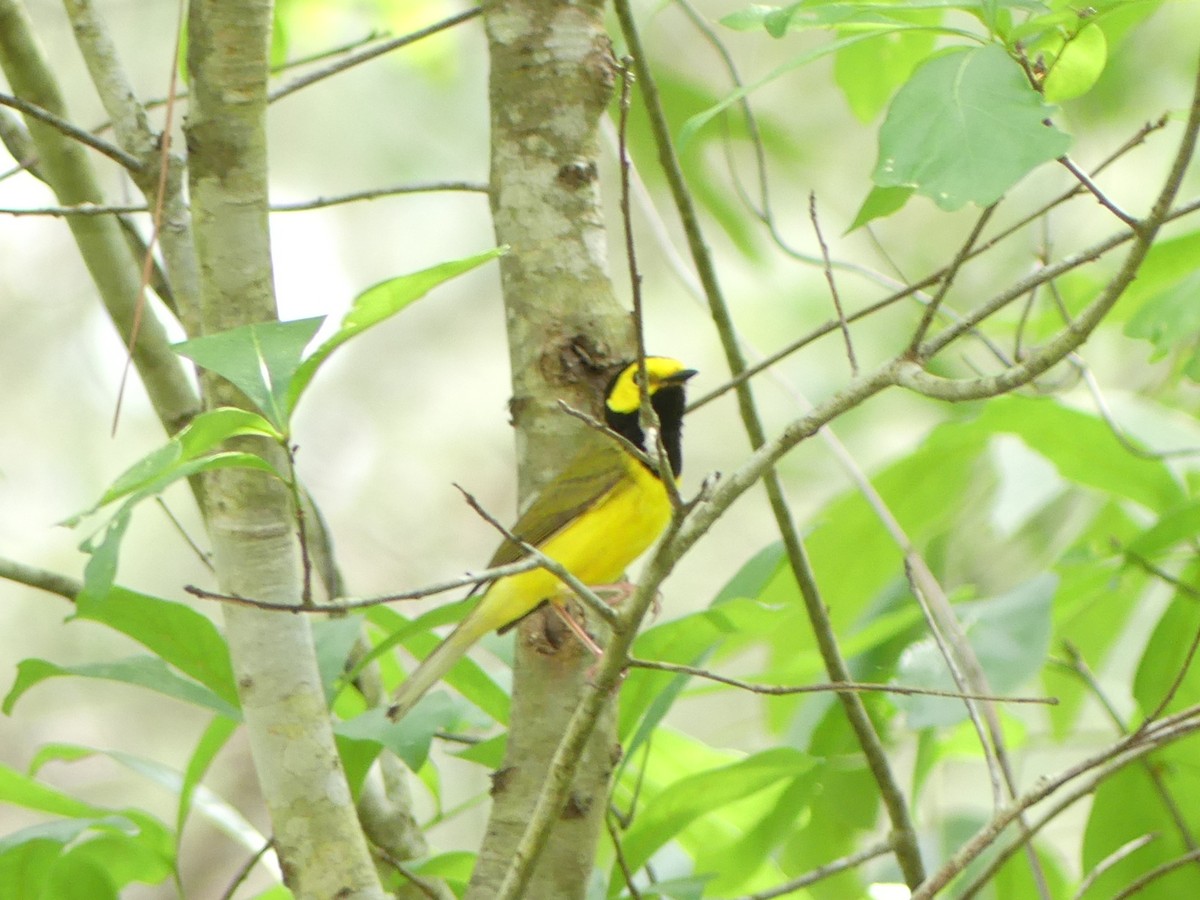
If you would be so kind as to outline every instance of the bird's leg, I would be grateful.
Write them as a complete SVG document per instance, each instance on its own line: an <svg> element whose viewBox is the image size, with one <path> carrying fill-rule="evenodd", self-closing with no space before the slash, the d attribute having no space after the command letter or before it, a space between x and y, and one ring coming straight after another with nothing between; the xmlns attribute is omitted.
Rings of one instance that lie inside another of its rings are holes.
<svg viewBox="0 0 1200 900"><path fill-rule="evenodd" d="M550 603L552 608L586 648L598 659L603 655L603 650L580 623L574 618L566 608L557 603Z"/></svg>
<svg viewBox="0 0 1200 900"><path fill-rule="evenodd" d="M605 585L591 586L593 592L611 606L618 607L631 597L637 586L634 582L623 580L615 583ZM661 611L661 594L656 593L651 606L651 618L656 620Z"/></svg>
<svg viewBox="0 0 1200 900"><path fill-rule="evenodd" d="M636 584L627 580L623 580L609 584L591 586L592 591L610 606L617 607L624 603L632 595L636 588Z"/></svg>

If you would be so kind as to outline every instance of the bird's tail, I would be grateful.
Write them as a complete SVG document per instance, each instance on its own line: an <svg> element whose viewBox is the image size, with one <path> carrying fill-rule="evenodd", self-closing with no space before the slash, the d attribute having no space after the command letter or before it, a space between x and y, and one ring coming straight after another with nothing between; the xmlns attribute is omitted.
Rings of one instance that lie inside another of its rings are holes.
<svg viewBox="0 0 1200 900"><path fill-rule="evenodd" d="M399 721L437 682L442 679L471 646L492 628L491 624L478 614L478 607L468 614L448 637L439 644L435 649L409 676L399 687L387 714L392 721Z"/></svg>

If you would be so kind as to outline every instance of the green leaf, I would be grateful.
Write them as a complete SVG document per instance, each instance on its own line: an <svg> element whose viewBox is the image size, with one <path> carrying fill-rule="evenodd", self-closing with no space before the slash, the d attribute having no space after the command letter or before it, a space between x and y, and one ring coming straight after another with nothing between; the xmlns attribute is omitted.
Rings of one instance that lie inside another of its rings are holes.
<svg viewBox="0 0 1200 900"><path fill-rule="evenodd" d="M172 841L168 830L154 817L135 809L112 810L79 801L49 786L0 764L0 802L64 818L0 836L0 885L7 887L37 881L44 892L19 895L39 899L84 896L72 893L57 880L56 869L62 864L64 872L75 872L95 865L117 889L132 881L158 883L173 871ZM90 875L80 875L82 885L95 886ZM64 864L61 860L74 853L76 858Z"/></svg>
<svg viewBox="0 0 1200 900"><path fill-rule="evenodd" d="M897 89L908 80L916 66L932 52L937 36L934 30L897 29L881 30L873 39L844 48L837 53L834 66L834 77L856 117L864 123L873 120L885 106ZM943 10L905 12L897 8L896 14L909 24L934 26L941 20Z"/></svg>
<svg viewBox="0 0 1200 900"><path fill-rule="evenodd" d="M1170 713L1196 702L1200 697L1200 668L1193 664L1189 666L1190 641L1200 627L1200 607L1194 597L1181 592L1169 604L1156 625L1143 651L1133 683L1133 692L1143 715L1147 716L1159 710L1160 705L1170 696L1170 703L1163 712ZM1196 584L1197 567L1193 565L1180 577L1184 584Z"/></svg>
<svg viewBox="0 0 1200 900"><path fill-rule="evenodd" d="M1185 498L1182 488L1165 461L1137 456L1129 452L1113 434L1108 424L1101 417L1071 408L1051 399L1010 395L987 402L977 421L978 427L1017 435L1028 446L1052 462L1062 476L1075 483L1132 500L1158 513L1180 506Z"/></svg>
<svg viewBox="0 0 1200 900"><path fill-rule="evenodd" d="M1157 556L1183 542L1192 543L1200 533L1200 501L1192 500L1186 504L1164 515L1127 545L1127 549L1130 554L1147 559Z"/></svg>
<svg viewBox="0 0 1200 900"><path fill-rule="evenodd" d="M454 725L461 717L458 706L442 691L435 691L424 697L399 723L388 720L384 707L372 708L353 719L337 723L334 730L341 746L345 741L371 745L368 749L350 746L352 760L361 765L367 757L378 753L379 748L384 747L396 753L414 773L424 765L434 734ZM365 769L358 769L358 775L365 774ZM347 765L348 778L351 773L351 766Z"/></svg>
<svg viewBox="0 0 1200 900"><path fill-rule="evenodd" d="M677 150L681 152L702 128L731 106L739 102L759 88L769 84L788 72L875 36L874 34L866 33L839 39L829 44L802 53L772 70L768 75L750 84L736 90L712 107L688 119L681 130L677 142Z"/></svg>
<svg viewBox="0 0 1200 900"><path fill-rule="evenodd" d="M50 786L0 763L0 802L58 816L72 818L83 818L108 815L109 811L74 798Z"/></svg>
<svg viewBox="0 0 1200 900"><path fill-rule="evenodd" d="M1148 341L1155 347L1151 359L1160 359L1176 348L1185 347L1193 349L1197 337L1200 333L1200 304L1196 301L1200 293L1200 271L1193 271L1181 280L1146 300L1125 326L1125 335Z"/></svg>
<svg viewBox="0 0 1200 900"><path fill-rule="evenodd" d="M1094 793L1083 840L1082 869L1089 873L1123 846L1149 833L1156 838L1123 858L1112 860L1084 896L1084 900L1098 900L1115 896L1135 880L1159 866L1176 861L1189 851L1171 814L1176 811L1192 834L1197 833L1200 823L1197 804L1177 800L1200 796L1200 776L1195 769L1193 741L1157 752L1150 761L1158 776L1157 781L1150 778L1145 766L1137 764L1126 766L1104 779ZM1137 891L1137 900L1176 900L1200 895L1200 872L1195 865L1185 865L1155 879ZM1164 803L1163 794L1176 799L1174 811L1169 811Z"/></svg>
<svg viewBox="0 0 1200 900"><path fill-rule="evenodd" d="M782 747L761 752L736 762L683 777L644 803L622 843L627 862L634 871L642 867L656 850L668 842L694 821L726 805L744 800L769 787L790 781L811 772L817 764L813 759L797 751ZM697 862L703 869L705 861L701 859Z"/></svg>
<svg viewBox="0 0 1200 900"><path fill-rule="evenodd" d="M220 452L182 463L161 478L129 497L98 532L81 542L80 550L93 556L85 567L84 592L96 596L101 596L110 590L115 580L120 546L134 507L146 499L160 493L175 481L188 478L201 472L229 468L244 468L255 469L284 480L278 471L263 458L253 453L233 452Z"/></svg>
<svg viewBox="0 0 1200 900"><path fill-rule="evenodd" d="M363 617L359 615L346 615L330 618L318 619L312 623L312 628L318 665L327 700L332 704L337 692L339 681L346 672L348 659L363 632Z"/></svg>
<svg viewBox="0 0 1200 900"><path fill-rule="evenodd" d="M478 596L436 607L410 621L398 612L381 606L372 607L367 614L368 621L384 629L389 635L363 657L345 677L344 682L352 680L363 667L400 643L419 659L425 659L441 642L441 638L430 629L446 624L457 623L478 600ZM507 723L510 705L509 694L469 655L459 659L444 679L445 683L454 688L468 700L501 724Z"/></svg>
<svg viewBox="0 0 1200 900"><path fill-rule="evenodd" d="M237 709L204 687L173 673L162 660L156 657L142 656L114 662L96 663L71 666L62 666L40 659L25 659L18 664L18 673L13 685L3 702L3 712L10 714L15 702L32 687L50 678L69 676L110 680L148 689L187 703L209 709L231 718L238 718L240 714Z"/></svg>
<svg viewBox="0 0 1200 900"><path fill-rule="evenodd" d="M847 232L853 231L867 224L875 219L887 217L901 209L915 192L910 188L882 187L874 186L864 200Z"/></svg>
<svg viewBox="0 0 1200 900"><path fill-rule="evenodd" d="M84 592L77 600L75 617L104 624L140 643L164 661L207 687L234 708L239 704L227 643L211 620L184 604L116 587L100 597Z"/></svg>
<svg viewBox="0 0 1200 900"><path fill-rule="evenodd" d="M496 771L502 767L507 743L507 731L486 740L471 744L454 754L457 758L466 760L482 766L491 771Z"/></svg>
<svg viewBox="0 0 1200 900"><path fill-rule="evenodd" d="M220 408L200 414L167 443L146 456L116 479L94 506L66 520L64 524L75 528L85 517L123 497L129 498L99 530L81 543L80 549L90 555L84 574L84 593L98 598L111 589L116 577L120 545L129 524L133 507L145 499L160 493L176 481L206 470L230 467L255 468L280 477L279 473L263 459L253 454L233 452L209 454L215 447L230 437L255 434L281 441L282 436L263 418L253 413L233 408Z"/></svg>
<svg viewBox="0 0 1200 900"><path fill-rule="evenodd" d="M287 432L290 414L293 408L288 402L290 386L300 366L304 349L312 340L323 321L324 316L287 322L254 323L216 334L207 335L174 345L175 350L204 368L221 376L241 390L246 396L280 431Z"/></svg>
<svg viewBox="0 0 1200 900"><path fill-rule="evenodd" d="M793 876L808 872L861 848L860 836L874 828L879 818L879 798L878 787L870 771L856 758L835 758L822 764L814 776L821 788L808 803L805 816L798 819L795 829L778 854L786 871ZM866 881L860 869L852 869L813 885L809 890L811 897L832 900L854 897L867 897Z"/></svg>
<svg viewBox="0 0 1200 900"><path fill-rule="evenodd" d="M1048 102L1057 104L1081 96L1091 90L1103 71L1107 61L1107 41L1103 30L1094 23L1087 23L1069 39L1054 49L1054 57L1042 85L1044 96Z"/></svg>
<svg viewBox="0 0 1200 900"><path fill-rule="evenodd" d="M1029 84L1019 66L998 45L950 50L922 65L894 98L879 136L879 158L872 178L880 187L909 187L934 200L940 208L952 212L970 201L982 207L992 204L1036 166L1065 154L1071 138L1043 121L1052 113Z"/></svg>
<svg viewBox="0 0 1200 900"><path fill-rule="evenodd" d="M52 869L66 840L56 834L49 838L42 839L34 832L38 829L48 829L64 823L49 823L51 824L21 830L0 839L0 884L7 886L6 900L44 900L46 894L45 887ZM17 841L9 846L10 841Z"/></svg>
<svg viewBox="0 0 1200 900"><path fill-rule="evenodd" d="M199 414L164 445L147 455L116 479L93 509L98 509L126 495L146 491L153 486L166 484L180 477L177 473L183 465L209 453L228 439L239 436L259 435L278 442L283 440L283 435L262 417L249 411L231 407L220 407Z"/></svg>
<svg viewBox="0 0 1200 900"><path fill-rule="evenodd" d="M51 869L47 883L47 892L58 900L119 900L118 888L108 874L108 863L98 863L86 857L81 848L77 848L60 856Z"/></svg>
<svg viewBox="0 0 1200 900"><path fill-rule="evenodd" d="M777 629L777 605L761 598L768 588L748 582L761 575L773 582L781 548L776 544L757 554L722 591L709 609L654 626L639 636L635 645L635 655L642 659L696 666L700 666L716 651L725 647L752 645ZM692 682L691 676L634 667L622 685L618 733L626 745L625 764L668 714L684 689ZM757 595L740 598L730 591L731 587L758 591ZM770 566L770 575L751 571L764 563Z"/></svg>
<svg viewBox="0 0 1200 900"><path fill-rule="evenodd" d="M214 717L198 741L190 757L179 788L179 800L175 823L176 853L177 857L187 822L201 787L201 781L217 755L237 729L237 722L230 718L219 715ZM200 803L208 803L208 798L201 792Z"/></svg>
<svg viewBox="0 0 1200 900"><path fill-rule="evenodd" d="M356 298L337 331L314 350L312 354L298 366L286 387L285 411L290 415L318 369L336 349L357 335L392 316L426 295L430 290L507 252L507 248L501 247L472 256L438 265L418 272L389 279L370 287Z"/></svg>
<svg viewBox="0 0 1200 900"><path fill-rule="evenodd" d="M1051 605L1059 579L1051 575L1042 575L996 598L956 604L954 609L993 691L1006 694L1027 682L1041 669L1048 650L1051 632ZM953 691L957 689L938 647L930 636L911 645L901 657L896 680L901 685ZM956 700L925 696L897 696L893 703L906 713L908 726L914 729L954 724L967 716L966 703Z"/></svg>
<svg viewBox="0 0 1200 900"><path fill-rule="evenodd" d="M126 507L117 511L101 529L81 542L79 550L90 555L84 569L83 590L80 595L103 596L111 590L116 577L121 542L131 520L131 510Z"/></svg>

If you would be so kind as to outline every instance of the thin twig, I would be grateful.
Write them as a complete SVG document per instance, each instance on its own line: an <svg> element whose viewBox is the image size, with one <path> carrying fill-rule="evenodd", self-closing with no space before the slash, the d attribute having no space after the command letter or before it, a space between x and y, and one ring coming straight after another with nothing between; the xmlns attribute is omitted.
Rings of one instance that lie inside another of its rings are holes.
<svg viewBox="0 0 1200 900"><path fill-rule="evenodd" d="M1103 390L1091 369L1079 354L1071 354L1067 360L1079 372L1092 398L1098 412L1114 437L1128 453L1142 459L1160 460L1200 455L1200 447L1185 447L1168 450L1148 450L1135 443L1117 421L1104 397Z"/></svg>
<svg viewBox="0 0 1200 900"><path fill-rule="evenodd" d="M160 495L153 497L156 503L197 558L210 572L216 572L209 554L204 551L194 540Z"/></svg>
<svg viewBox="0 0 1200 900"><path fill-rule="evenodd" d="M31 118L36 119L111 159L130 172L136 172L142 168L141 161L117 146L101 139L35 104L27 102L21 98L0 92L0 105L8 106Z"/></svg>
<svg viewBox="0 0 1200 900"><path fill-rule="evenodd" d="M997 204L993 204L982 211L974 226L948 266L944 269L936 292L926 307L909 344L909 352L915 356L919 356L922 342L937 312L948 293L959 271L971 257L973 249L983 229L997 208Z"/></svg>
<svg viewBox="0 0 1200 900"><path fill-rule="evenodd" d="M857 867L873 859L893 851L892 841L886 840L812 870L804 875L766 890L738 898L738 900L771 900L802 889L841 872Z"/></svg>
<svg viewBox="0 0 1200 900"><path fill-rule="evenodd" d="M897 694L907 696L929 696L967 700L982 700L999 703L1036 704L1054 706L1060 702L1055 697L1029 697L966 693L954 691L867 682L834 682L806 685L766 685L729 677L698 667L637 658L631 658L628 663L629 667L668 672L695 677L728 685L758 694L772 696L786 696L799 694L847 691L861 693L867 692Z"/></svg>
<svg viewBox="0 0 1200 900"><path fill-rule="evenodd" d="M146 290L150 284L155 264L153 249L161 231L165 206L171 147L173 118L176 104L175 97L178 81L178 69L185 11L185 0L178 0L174 45L169 66L167 102L163 129L159 136L157 181L151 196L152 222L150 237L146 244L135 302L134 313L126 348L126 356L119 382L110 434L115 436L128 377L133 367L134 354L141 328L146 301ZM145 122L146 110L137 103L136 113L141 121ZM129 96L134 96L130 87Z"/></svg>
<svg viewBox="0 0 1200 900"><path fill-rule="evenodd" d="M606 437L617 442L625 452L652 470L655 468L655 461L646 453L626 437L610 427L605 423L585 412L573 407L565 401L560 399L558 403L559 408L568 415L577 419Z"/></svg>
<svg viewBox="0 0 1200 900"><path fill-rule="evenodd" d="M1064 641L1064 646L1071 661L1057 663L1083 681L1085 685L1107 714L1120 735L1129 736L1131 730L1119 713L1087 663L1079 649L1069 641ZM1200 848L1192 832L1191 827L1166 782L1163 771L1150 760L1143 760L1142 764L1146 777L1151 781L1158 796L1188 850Z"/></svg>
<svg viewBox="0 0 1200 900"><path fill-rule="evenodd" d="M809 192L809 210L810 218L821 252L824 274L829 287L839 326L843 336L852 377L858 376L858 366L844 310L841 303L831 265L829 250L821 230L817 209L815 192Z"/></svg>
<svg viewBox="0 0 1200 900"><path fill-rule="evenodd" d="M1191 862L1200 860L1200 850L1195 850L1159 865L1145 873L1112 897L1112 900L1124 900L1139 893L1150 884Z"/></svg>
<svg viewBox="0 0 1200 900"><path fill-rule="evenodd" d="M1124 739L1051 777L1042 779L999 812L956 850L948 860L913 891L910 900L932 900L952 880L994 843L1011 823L1027 810L1054 794L1066 785L1090 773L1096 773L1082 784L1061 804L1060 809L1094 791L1099 784L1127 765L1166 744L1190 736L1200 729L1200 707L1194 706L1130 739ZM1026 838L1022 837L1020 844L1024 845Z"/></svg>
<svg viewBox="0 0 1200 900"><path fill-rule="evenodd" d="M262 857L273 848L274 843L273 838L267 840L262 847L246 860L236 873L228 886L221 896L221 900L231 900L239 888Z"/></svg>
<svg viewBox="0 0 1200 900"><path fill-rule="evenodd" d="M269 212L288 212L309 211L356 202L417 193L448 192L487 193L489 189L487 183L461 180L442 181L400 185L356 191L328 197L318 197L308 200L271 204ZM34 208L0 208L0 215L61 217L139 214L153 212L146 205L111 205L81 204L73 206L50 206Z"/></svg>
<svg viewBox="0 0 1200 900"><path fill-rule="evenodd" d="M1185 655L1184 659L1176 672L1165 694L1136 730L1142 730L1161 715L1175 698L1190 668L1200 646L1200 629L1198 629L1192 638Z"/></svg>
<svg viewBox="0 0 1200 900"><path fill-rule="evenodd" d="M0 556L0 578L54 594L73 602L83 588L83 583L71 577L6 558Z"/></svg>
<svg viewBox="0 0 1200 900"><path fill-rule="evenodd" d="M270 92L268 102L274 102L304 88L379 56L408 45L474 18L482 14L484 8L480 6L466 10L413 32L384 42L379 45L348 56L331 65L297 79Z"/></svg>
<svg viewBox="0 0 1200 900"><path fill-rule="evenodd" d="M424 878L413 872L407 861L402 860L378 845L372 845L371 849L374 854L408 882L412 887L430 900L444 900L455 895L447 889L443 892L439 891L433 881Z"/></svg>
<svg viewBox="0 0 1200 900"><path fill-rule="evenodd" d="M1111 868L1159 837L1156 833L1142 835L1123 844L1095 865L1080 883L1078 888L1072 896L1072 900L1080 900L1092 886L1098 878Z"/></svg>
<svg viewBox="0 0 1200 900"><path fill-rule="evenodd" d="M1138 224L1136 218L1123 211L1103 193L1091 178L1074 164L1070 158L1065 155L1056 160L1078 180L1083 187L1095 197L1100 204L1128 226L1136 228Z"/></svg>
<svg viewBox="0 0 1200 900"><path fill-rule="evenodd" d="M462 180L447 180L394 186L356 191L330 197L318 197L308 200L272 204L269 208L271 212L287 212L306 211L366 200L372 200L392 196L420 193L449 192L461 192L486 194L489 190L487 183Z"/></svg>
<svg viewBox="0 0 1200 900"><path fill-rule="evenodd" d="M541 552L539 548L525 541L513 533L482 507L473 495L456 483L454 487L459 490L470 507L508 540L520 548L537 562L538 566L552 573L604 620L610 627L617 628L619 618L612 608L597 596L592 589L581 581L562 564Z"/></svg>
<svg viewBox="0 0 1200 900"><path fill-rule="evenodd" d="M539 567L540 561L532 557L506 565L490 568L478 573L471 573L452 579L414 590L362 599L352 599L340 598L315 607L303 607L292 604L266 601L236 595L214 592L191 585L185 585L182 590L198 598L267 610L297 613L317 613L336 614L396 602L419 599L469 586L485 584L500 578L523 573ZM4 574L0 567L0 577Z"/></svg>
<svg viewBox="0 0 1200 900"><path fill-rule="evenodd" d="M634 873L630 868L625 856L616 824L613 816L605 816L605 823L614 851L615 857L622 874L629 896L635 900L640 900L641 895L635 884Z"/></svg>

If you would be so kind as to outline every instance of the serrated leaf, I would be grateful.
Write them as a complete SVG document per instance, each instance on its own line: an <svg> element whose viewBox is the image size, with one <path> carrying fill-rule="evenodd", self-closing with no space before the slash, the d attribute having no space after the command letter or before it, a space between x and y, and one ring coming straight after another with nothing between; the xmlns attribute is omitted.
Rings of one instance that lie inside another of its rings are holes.
<svg viewBox="0 0 1200 900"><path fill-rule="evenodd" d="M880 132L878 160L872 177L880 187L910 187L950 212L969 202L988 207L1036 166L1065 154L1071 137L1044 123L1052 111L1029 84L1019 66L997 45L953 50L924 63L894 97Z"/></svg>
<svg viewBox="0 0 1200 900"><path fill-rule="evenodd" d="M290 385L300 366L304 349L312 340L323 321L324 316L286 322L254 323L216 334L202 336L173 346L177 352L232 383L281 431L286 432L292 407L288 402Z"/></svg>
<svg viewBox="0 0 1200 900"><path fill-rule="evenodd" d="M286 388L286 414L290 415L318 369L337 348L362 332L396 314L423 297L434 288L507 252L507 248L501 247L473 256L445 263L413 273L385 280L367 289L356 298L337 331L314 350L312 354L299 365Z"/></svg>

